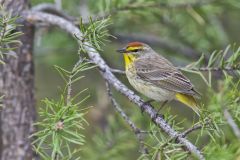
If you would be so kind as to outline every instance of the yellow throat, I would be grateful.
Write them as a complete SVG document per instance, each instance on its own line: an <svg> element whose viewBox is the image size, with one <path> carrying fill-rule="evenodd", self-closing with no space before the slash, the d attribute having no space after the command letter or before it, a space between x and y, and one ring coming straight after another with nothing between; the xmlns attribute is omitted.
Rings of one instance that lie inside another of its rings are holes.
<svg viewBox="0 0 240 160"><path fill-rule="evenodd" d="M126 70L130 69L129 68L132 64L136 58L134 55L130 54L124 53L125 67Z"/></svg>

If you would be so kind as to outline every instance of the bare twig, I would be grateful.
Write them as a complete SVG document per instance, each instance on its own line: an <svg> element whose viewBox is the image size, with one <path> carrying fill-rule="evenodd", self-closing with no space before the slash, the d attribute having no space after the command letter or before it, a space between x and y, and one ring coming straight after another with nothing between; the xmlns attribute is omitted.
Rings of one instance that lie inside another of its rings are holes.
<svg viewBox="0 0 240 160"><path fill-rule="evenodd" d="M33 7L32 8L31 10L34 11L44 12L53 14L63 18L69 21L70 21L77 26L78 24L79 26L80 19L76 17L72 16L70 16L67 14L62 10L58 8L55 4L51 3L42 3ZM95 15L91 16L92 21L96 21L102 19L106 17L108 17L108 15L104 16L106 15L101 14L96 16ZM89 24L90 22L90 20L88 19L83 19L82 23L85 24Z"/></svg>
<svg viewBox="0 0 240 160"><path fill-rule="evenodd" d="M235 122L228 110L225 108L224 111L224 116L227 121L227 122L232 129L235 135L239 140L240 138L240 130L238 126Z"/></svg>
<svg viewBox="0 0 240 160"><path fill-rule="evenodd" d="M113 105L117 111L118 112L119 112L122 117L123 117L126 122L131 128L134 132L136 134L140 133L141 130L138 128L136 126L130 119L126 114L121 108L120 106L113 97L110 87L108 82L106 82L107 91L111 101Z"/></svg>
<svg viewBox="0 0 240 160"><path fill-rule="evenodd" d="M204 126L201 124L198 124L194 125L190 128L186 130L182 133L182 137L185 137L189 134L194 131L202 128Z"/></svg>
<svg viewBox="0 0 240 160"><path fill-rule="evenodd" d="M181 133L179 133L172 128L171 127L162 117L158 115L157 111L150 105L145 103L144 102L138 95L134 94L134 92L129 89L114 76L111 71L109 67L105 62L100 55L88 42L84 43L85 50L87 51L89 57L98 67L103 78L109 83L119 92L126 96L129 100L133 102L146 113L147 113L154 123L163 130L166 134L172 138L175 137L178 143L179 143L186 147L187 150L198 157L198 158L202 160L205 159L201 152L198 149L198 148L185 138L181 137ZM52 25L57 26L62 29L69 33L74 37L76 36L78 37L82 37L82 33L80 31L75 25L68 21L60 17L53 15L40 12L38 12L26 11L22 16L29 21L33 23L42 22L48 23Z"/></svg>
<svg viewBox="0 0 240 160"><path fill-rule="evenodd" d="M69 21L70 21L75 24L79 23L78 19L72 16L67 15L64 11L58 8L55 4L51 3L40 3L40 4L33 7L32 6L32 11L40 11L53 14L61 17Z"/></svg>
<svg viewBox="0 0 240 160"><path fill-rule="evenodd" d="M113 105L113 106L116 110L121 116L125 121L131 128L136 136L140 144L140 152L144 154L147 154L148 152L147 148L145 147L143 141L144 143L144 139L143 134L147 133L146 132L141 130L142 129L137 128L136 126L130 119L122 109L121 107L116 101L112 94L109 83L107 81L106 83L107 91Z"/></svg>
<svg viewBox="0 0 240 160"><path fill-rule="evenodd" d="M190 128L186 130L182 133L182 137L186 137L186 136L194 131L202 128L208 126L211 122L211 120L209 119L207 120L203 123L199 123L194 125Z"/></svg>

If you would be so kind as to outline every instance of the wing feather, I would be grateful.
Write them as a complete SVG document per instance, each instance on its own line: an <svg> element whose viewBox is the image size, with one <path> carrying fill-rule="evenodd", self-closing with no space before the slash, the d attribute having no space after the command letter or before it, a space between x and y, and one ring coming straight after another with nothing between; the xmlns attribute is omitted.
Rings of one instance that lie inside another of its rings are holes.
<svg viewBox="0 0 240 160"><path fill-rule="evenodd" d="M189 79L182 74L177 68L172 65L169 61L162 57L158 55L153 55L155 56L141 58L137 59L134 63L136 70L137 76L138 76L142 79L157 86L168 90L186 94L190 95L199 96L198 92L195 91L193 86Z"/></svg>

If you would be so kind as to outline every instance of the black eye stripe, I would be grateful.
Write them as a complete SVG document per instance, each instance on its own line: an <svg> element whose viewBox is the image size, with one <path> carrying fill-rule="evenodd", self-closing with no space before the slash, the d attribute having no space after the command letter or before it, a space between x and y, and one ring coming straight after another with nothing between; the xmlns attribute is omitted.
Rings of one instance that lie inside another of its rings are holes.
<svg viewBox="0 0 240 160"><path fill-rule="evenodd" d="M137 52L141 50L142 49L133 49L132 52Z"/></svg>

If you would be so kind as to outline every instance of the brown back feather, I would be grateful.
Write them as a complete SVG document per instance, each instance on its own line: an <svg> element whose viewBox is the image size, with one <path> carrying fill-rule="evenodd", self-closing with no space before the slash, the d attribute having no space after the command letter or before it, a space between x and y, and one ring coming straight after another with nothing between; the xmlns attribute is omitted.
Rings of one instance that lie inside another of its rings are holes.
<svg viewBox="0 0 240 160"><path fill-rule="evenodd" d="M146 81L153 84L158 87L166 89L172 91L189 95L198 96L196 97L200 96L198 92L196 91L195 91L194 87L188 78L183 75L178 69L171 64L168 60L161 56L156 54L152 54L151 56L147 56L143 57L137 59L134 63L136 70L137 76Z"/></svg>

